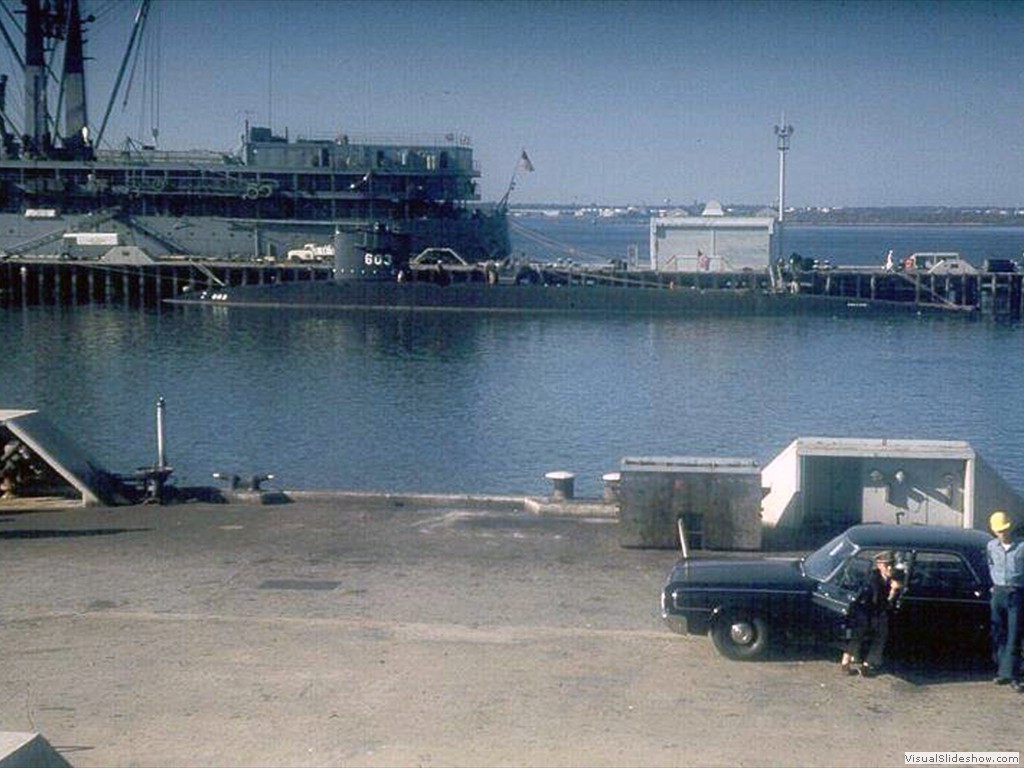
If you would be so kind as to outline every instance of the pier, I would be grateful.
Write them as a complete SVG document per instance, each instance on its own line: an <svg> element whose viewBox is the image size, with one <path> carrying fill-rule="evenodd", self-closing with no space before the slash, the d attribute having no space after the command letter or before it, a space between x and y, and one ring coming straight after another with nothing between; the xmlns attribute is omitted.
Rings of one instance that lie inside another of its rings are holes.
<svg viewBox="0 0 1024 768"><path fill-rule="evenodd" d="M6 730L39 732L77 768L118 765L712 765L716 764L885 765L911 746L973 745L998 721L1003 744L1022 744L1019 696L992 693L991 673L909 666L878 680L841 678L832 654L810 655L758 665L719 659L706 639L682 637L666 629L658 613L658 590L678 551L620 548L614 520L590 517L549 517L463 499L404 501L327 498L288 505L200 504L5 514L0 524L6 582L0 600L5 685L0 720ZM694 738L666 729L665 712L683 712ZM737 739L737 723L756 722L765 739ZM820 738L806 738L809 716Z"/></svg>
<svg viewBox="0 0 1024 768"><path fill-rule="evenodd" d="M66 260L51 258L8 258L0 262L0 308L39 305L117 305L144 308L155 308L165 300L189 291L245 285L265 285L290 282L328 280L333 276L331 267L320 263L211 261L195 259L170 259L141 264L108 262L101 260Z"/></svg>
<svg viewBox="0 0 1024 768"><path fill-rule="evenodd" d="M514 281L527 284L620 286L625 290L702 291L706 296L718 291L734 296L739 292L788 294L914 308L924 311L983 317L1006 321L1024 320L1024 275L1014 272L937 273L922 270L896 271L868 268L815 269L804 271L671 272L598 265L533 265L528 271L521 268ZM225 261L194 259L171 259L142 263L118 263L101 260L78 260L32 257L9 257L0 262L0 308L40 305L116 305L155 309L166 299L181 298L189 292L231 287L332 280L334 271L328 263ZM446 282L483 282L492 279L482 266L478 275L445 272ZM428 266L416 271L413 279L433 281L436 267Z"/></svg>
<svg viewBox="0 0 1024 768"><path fill-rule="evenodd" d="M933 309L946 309L953 313L967 312L1003 320L1020 321L1024 315L1024 294L1022 290L1022 275L1017 273L1001 273L943 274L926 272L841 268L836 270L818 270L796 274L782 284L790 291L802 294L843 298L855 301L884 301Z"/></svg>

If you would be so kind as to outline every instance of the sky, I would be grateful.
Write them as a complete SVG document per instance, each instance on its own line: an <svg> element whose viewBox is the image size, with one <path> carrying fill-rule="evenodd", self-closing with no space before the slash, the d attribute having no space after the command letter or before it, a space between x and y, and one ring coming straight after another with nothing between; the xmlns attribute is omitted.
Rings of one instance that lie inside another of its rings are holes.
<svg viewBox="0 0 1024 768"><path fill-rule="evenodd" d="M714 198L727 203L776 205L779 162L774 127L784 121L795 128L786 161L786 205L798 206L938 205L1024 207L1024 2L867 2L828 0L777 2L470 0L334 0L154 0L126 104L117 99L104 135L104 144L154 140L164 149L237 149L246 120L291 135L402 138L456 133L471 138L485 201L502 197L525 149L536 170L518 173L513 203L685 205ZM138 4L129 0L81 0L97 18L88 32L90 122L99 127ZM16 76L8 53L0 67Z"/></svg>

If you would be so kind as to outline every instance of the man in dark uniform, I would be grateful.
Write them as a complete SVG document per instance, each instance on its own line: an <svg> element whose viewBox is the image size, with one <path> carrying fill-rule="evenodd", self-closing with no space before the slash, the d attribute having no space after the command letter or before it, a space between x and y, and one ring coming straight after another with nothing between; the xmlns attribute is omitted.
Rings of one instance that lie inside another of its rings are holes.
<svg viewBox="0 0 1024 768"><path fill-rule="evenodd" d="M841 660L841 670L847 674L860 674L867 677L874 676L882 665L891 630L892 617L905 586L902 575L895 570L895 553L886 551L875 555L867 583L863 586L853 607L852 635Z"/></svg>
<svg viewBox="0 0 1024 768"><path fill-rule="evenodd" d="M996 511L990 516L989 525L995 536L987 545L987 559L993 585L991 595L991 624L993 656L998 668L994 683L1001 685L1011 685L1015 691L1024 691L1021 684L1021 647L1024 630L1024 542L1017 538L1013 521L1006 512Z"/></svg>

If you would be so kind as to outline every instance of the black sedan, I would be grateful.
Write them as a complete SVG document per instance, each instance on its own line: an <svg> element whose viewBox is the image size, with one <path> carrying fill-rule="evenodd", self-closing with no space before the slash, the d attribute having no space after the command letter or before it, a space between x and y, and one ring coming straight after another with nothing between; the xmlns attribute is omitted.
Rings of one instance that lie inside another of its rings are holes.
<svg viewBox="0 0 1024 768"><path fill-rule="evenodd" d="M854 605L866 584L874 556L885 552L894 557L905 588L895 611L890 643L900 653L934 659L970 652L987 653L990 581L984 550L990 538L985 532L944 527L867 524L852 527L804 558L715 559L683 558L673 567L662 592L662 616L672 629L684 633L709 635L717 651L732 659L759 659L772 650L805 641L839 645L851 635Z"/></svg>

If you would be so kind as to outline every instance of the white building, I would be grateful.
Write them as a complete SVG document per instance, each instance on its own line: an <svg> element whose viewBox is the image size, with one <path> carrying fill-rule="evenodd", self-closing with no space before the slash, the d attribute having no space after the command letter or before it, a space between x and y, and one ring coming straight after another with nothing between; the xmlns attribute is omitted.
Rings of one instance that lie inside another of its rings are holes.
<svg viewBox="0 0 1024 768"><path fill-rule="evenodd" d="M650 269L668 272L738 272L748 270L763 272L769 268L773 251L776 222L775 217L725 217L721 204L710 200L701 216L654 218L650 220Z"/></svg>
<svg viewBox="0 0 1024 768"><path fill-rule="evenodd" d="M999 508L1018 516L1024 509L1024 503L1018 493L964 441L804 437L795 440L762 470L762 523L769 528L833 529L864 522L943 525L985 530L990 512Z"/></svg>

